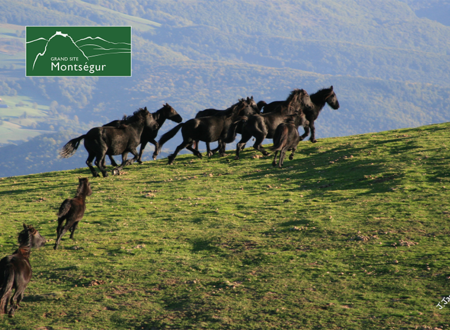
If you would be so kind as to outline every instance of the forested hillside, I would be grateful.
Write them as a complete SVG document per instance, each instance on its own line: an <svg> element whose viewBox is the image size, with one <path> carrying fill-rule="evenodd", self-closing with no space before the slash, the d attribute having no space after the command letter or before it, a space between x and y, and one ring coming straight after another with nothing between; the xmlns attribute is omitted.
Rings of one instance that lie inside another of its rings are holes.
<svg viewBox="0 0 450 330"><path fill-rule="evenodd" d="M437 16L450 6L446 1L433 1L426 6L415 0L393 1L322 0L312 3L308 1L227 1L221 2L199 1L91 1L23 0L0 2L0 97L9 108L0 108L0 145L8 146L0 148L0 176L5 176L48 171L45 163L19 167L15 161L4 162L6 151L23 160L35 151L52 160L56 155L43 151L43 140L35 135L70 130L74 136L126 114L130 114L139 107L147 106L152 113L167 101L186 119L192 118L197 111L207 108L225 109L242 97L253 95L258 100L272 101L285 99L293 88L303 88L312 93L323 87L333 85L342 107L336 112L326 107L316 124L318 137L340 136L444 122L450 119L448 100L450 95L450 28ZM133 76L126 78L89 77L71 78L24 78L24 27L31 25L131 25L133 33ZM19 144L26 140L37 147L27 153ZM174 124L167 122L160 132L168 130ZM173 149L178 142L176 138L166 148ZM79 151L82 158L87 154Z"/></svg>

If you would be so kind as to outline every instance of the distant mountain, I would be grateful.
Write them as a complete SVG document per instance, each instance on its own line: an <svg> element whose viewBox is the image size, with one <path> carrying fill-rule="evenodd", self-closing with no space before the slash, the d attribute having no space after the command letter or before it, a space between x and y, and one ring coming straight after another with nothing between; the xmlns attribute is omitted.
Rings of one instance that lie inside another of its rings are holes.
<svg viewBox="0 0 450 330"><path fill-rule="evenodd" d="M258 100L284 100L293 88L303 88L312 93L323 87L333 85L342 107L337 111L332 111L326 106L316 124L318 138L354 134L436 123L450 120L450 75L450 29L436 15L448 5L448 1L388 0L353 2L326 0L318 2L281 0L276 2L252 0L211 2L193 0L129 0L125 6L122 2L101 0L61 2L54 0L19 1L0 2L0 10L5 13L0 19L7 23L26 25L70 25L132 25L133 75L127 78L24 78L22 69L10 67L0 54L0 66L9 67L0 72L4 91L55 105L46 118L56 130L69 129L81 132L131 113L139 107L147 106L153 113L167 101L186 119L194 117L197 111L207 108L225 109L242 97L253 95ZM97 48L86 42L79 45L91 53ZM175 125L169 121L159 132L163 133ZM174 148L179 142L176 137L165 147ZM432 10L432 14L421 16L421 10Z"/></svg>

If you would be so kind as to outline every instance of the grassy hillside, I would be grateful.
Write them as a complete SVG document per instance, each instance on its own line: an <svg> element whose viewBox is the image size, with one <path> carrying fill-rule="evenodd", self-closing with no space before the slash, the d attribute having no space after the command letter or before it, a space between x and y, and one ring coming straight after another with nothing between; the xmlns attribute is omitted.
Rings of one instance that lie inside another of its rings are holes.
<svg viewBox="0 0 450 330"><path fill-rule="evenodd" d="M322 137L339 136L438 123L450 120L450 108L447 100L450 93L449 61L450 47L450 28L434 20L418 17L414 11L421 8L416 0L393 1L383 0L372 1L324 0L314 2L302 0L258 1L253 0L216 2L196 0L165 1L81 0L67 2L56 0L8 0L0 3L0 9L4 14L0 20L0 96L12 99L7 112L0 112L0 119L19 126L0 126L0 143L10 143L20 137L22 141L50 131L71 130L81 134L91 128L119 118L143 106L156 111L165 101L172 105L186 118L193 117L197 111L207 108L225 109L242 97L253 95L259 100L282 100L295 88L304 88L311 93L334 84L342 105L339 115L321 116ZM128 78L84 77L78 79L64 78L24 78L24 25L74 25L131 25L133 33L133 76ZM44 165L32 168L41 173L54 169ZM24 162L28 155L19 151L16 157ZM40 109L44 116L32 116L33 108ZM445 4L447 0L435 0L433 4ZM25 111L28 115L27 121L20 120ZM0 160L6 153L0 149ZM24 106L16 107L25 98ZM13 168L21 166L15 161Z"/></svg>
<svg viewBox="0 0 450 330"><path fill-rule="evenodd" d="M87 329L319 329L417 329L448 328L450 306L436 304L450 295L449 236L450 232L449 219L450 214L448 164L450 153L448 144L450 123L422 127L321 140L316 144L302 142L294 161L286 161L283 169L273 169L270 158L254 158L257 152L247 149L240 161L234 161L232 152L225 158L197 159L190 155L179 156L172 167L164 159L127 167L122 176L91 179L88 168L0 179L0 250L3 257L16 249L16 236L23 222L35 225L50 242L31 256L34 275L15 318L0 317L0 328L29 329ZM73 197L79 177L89 176L94 193L88 199L87 211L72 242L66 234L58 251L53 250L56 226L56 210L65 198Z"/></svg>

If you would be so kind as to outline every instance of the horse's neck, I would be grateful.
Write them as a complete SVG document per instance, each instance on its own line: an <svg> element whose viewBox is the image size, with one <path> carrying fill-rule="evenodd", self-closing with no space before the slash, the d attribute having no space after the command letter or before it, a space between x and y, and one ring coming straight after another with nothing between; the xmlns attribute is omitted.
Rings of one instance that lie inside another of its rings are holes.
<svg viewBox="0 0 450 330"><path fill-rule="evenodd" d="M164 123L166 119L166 117L162 116L162 111L159 110L154 113L152 113L152 116L158 124L160 128Z"/></svg>
<svg viewBox="0 0 450 330"><path fill-rule="evenodd" d="M318 96L319 95L312 94L310 97L311 101L314 106L313 110L316 115L318 115L321 110L322 110L326 103L326 98Z"/></svg>
<svg viewBox="0 0 450 330"><path fill-rule="evenodd" d="M27 259L29 259L31 251L29 244L27 245L23 245L19 246L18 250L16 250L14 254L19 255L24 258Z"/></svg>

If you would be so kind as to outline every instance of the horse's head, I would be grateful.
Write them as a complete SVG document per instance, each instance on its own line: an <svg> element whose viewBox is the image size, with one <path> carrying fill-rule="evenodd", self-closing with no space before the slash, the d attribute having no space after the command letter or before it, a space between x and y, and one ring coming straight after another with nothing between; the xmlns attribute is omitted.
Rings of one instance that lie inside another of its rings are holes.
<svg viewBox="0 0 450 330"><path fill-rule="evenodd" d="M333 86L331 86L329 90L329 94L326 98L326 101L329 106L333 109L336 110L340 107L339 102L335 93L333 89Z"/></svg>
<svg viewBox="0 0 450 330"><path fill-rule="evenodd" d="M23 230L19 233L18 237L18 241L20 246L27 246L33 248L39 248L45 245L46 240L33 226L29 225L23 224Z"/></svg>
<svg viewBox="0 0 450 330"><path fill-rule="evenodd" d="M249 97L251 98L247 97L247 102L253 113L254 114L260 113L260 109L258 105L254 100L253 96Z"/></svg>
<svg viewBox="0 0 450 330"><path fill-rule="evenodd" d="M257 103L258 110L259 108L259 112L261 112L262 108L266 105L268 104L264 101L262 100Z"/></svg>
<svg viewBox="0 0 450 330"><path fill-rule="evenodd" d="M163 110L164 114L166 118L173 121L177 123L181 123L182 121L182 117L178 114L174 108L167 103L162 106L164 107L159 110Z"/></svg>
<svg viewBox="0 0 450 330"><path fill-rule="evenodd" d="M79 178L79 185L77 191L77 196L81 194L85 196L89 196L92 194L92 190L90 184L88 180L88 178Z"/></svg>

